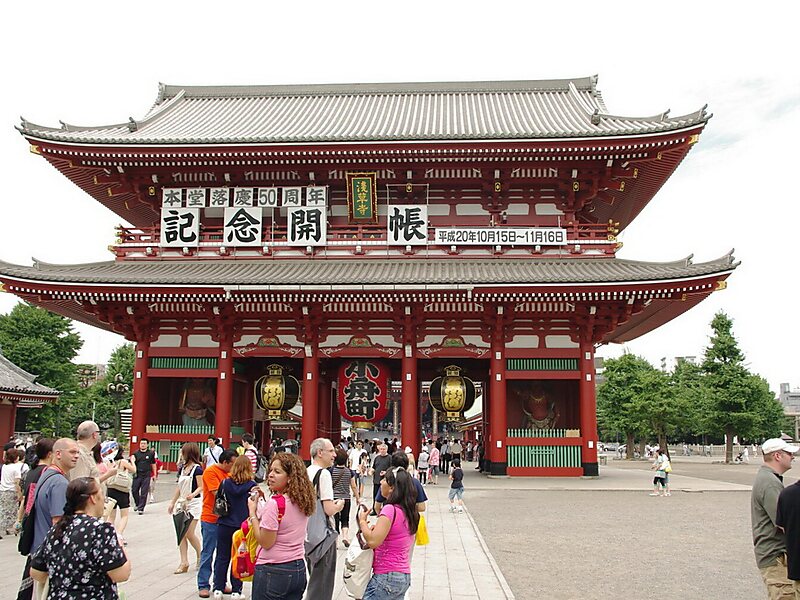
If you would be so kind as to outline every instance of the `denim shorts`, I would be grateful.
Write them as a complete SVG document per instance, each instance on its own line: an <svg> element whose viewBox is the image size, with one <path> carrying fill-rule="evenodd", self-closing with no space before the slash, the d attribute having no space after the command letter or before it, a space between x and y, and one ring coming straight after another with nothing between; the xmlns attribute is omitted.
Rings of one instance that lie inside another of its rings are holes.
<svg viewBox="0 0 800 600"><path fill-rule="evenodd" d="M410 585L410 573L390 572L382 574L373 574L368 583L362 600L403 600L404 596Z"/></svg>
<svg viewBox="0 0 800 600"><path fill-rule="evenodd" d="M301 600L305 591L307 580L305 563L302 559L284 563L264 564L256 566L253 582L252 600Z"/></svg>
<svg viewBox="0 0 800 600"><path fill-rule="evenodd" d="M451 501L456 498L460 500L463 500L464 487L458 488L450 488L448 492L448 497Z"/></svg>

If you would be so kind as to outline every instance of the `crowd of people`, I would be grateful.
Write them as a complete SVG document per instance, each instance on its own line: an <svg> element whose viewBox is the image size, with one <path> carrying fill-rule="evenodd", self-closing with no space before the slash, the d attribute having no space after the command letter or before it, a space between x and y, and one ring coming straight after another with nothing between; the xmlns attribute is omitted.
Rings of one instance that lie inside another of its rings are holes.
<svg viewBox="0 0 800 600"><path fill-rule="evenodd" d="M423 487L438 484L442 473L449 478L451 511L463 513L463 473L460 460L473 452L471 443L465 447L455 440L425 441L416 457L410 446L400 447L398 440L344 440L337 446L324 437L312 441L310 467L277 441L262 457L251 434L244 434L238 450L226 449L211 435L205 452L193 441L182 445L176 484L166 511L184 524L179 534L177 576L190 572L189 547L193 552L199 597L242 599L244 586L233 567L233 537L252 528L257 547L254 559L252 598L260 600L313 598L323 600L333 596L338 544L346 548L356 541L349 528L354 521L362 540L360 546L374 549L372 574L363 596L364 600L403 598L410 585L410 567L417 530L428 499ZM146 510L152 481L157 475L158 456L147 439L140 439L137 450L127 457L116 442L101 442L98 424L88 420L78 426L75 439L38 439L29 449L7 446L0 475L0 527L5 535L20 535L20 551L27 556L17 600L36 598L118 598L116 583L127 580L131 571L124 535L131 507L140 515ZM310 532L319 526L334 533L313 549L309 549ZM262 462L266 465L263 485L256 481Z"/></svg>

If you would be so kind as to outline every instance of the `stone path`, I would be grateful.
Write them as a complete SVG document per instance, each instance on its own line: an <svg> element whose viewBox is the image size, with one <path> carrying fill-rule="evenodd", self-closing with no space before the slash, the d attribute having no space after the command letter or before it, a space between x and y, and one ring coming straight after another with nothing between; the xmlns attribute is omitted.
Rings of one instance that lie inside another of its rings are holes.
<svg viewBox="0 0 800 600"><path fill-rule="evenodd" d="M453 514L448 511L447 485L430 486L426 488L429 498L426 518L431 541L428 546L416 546L412 563L412 586L409 598L413 600L483 599L488 600L514 599L513 595L468 511L463 514ZM166 500L173 491L173 476L162 475L156 489L156 502L149 505L144 515L131 514L126 534L129 556L133 565L132 579L119 587L129 600L188 600L197 598L196 571L174 576L179 561L171 519L166 513ZM25 560L16 551L16 539L5 537L0 543L0 580L7 582L9 593L0 594L3 598L14 598ZM344 600L348 598L341 582L341 572L345 551L340 543L335 600ZM251 584L245 583L245 593L249 598Z"/></svg>

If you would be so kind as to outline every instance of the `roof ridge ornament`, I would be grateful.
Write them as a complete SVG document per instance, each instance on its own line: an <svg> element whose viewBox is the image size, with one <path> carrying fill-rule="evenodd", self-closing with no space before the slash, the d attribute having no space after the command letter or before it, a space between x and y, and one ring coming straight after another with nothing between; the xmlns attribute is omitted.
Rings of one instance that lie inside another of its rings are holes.
<svg viewBox="0 0 800 600"><path fill-rule="evenodd" d="M138 130L138 123L132 118L134 117L129 117L128 127L129 131L133 132Z"/></svg>

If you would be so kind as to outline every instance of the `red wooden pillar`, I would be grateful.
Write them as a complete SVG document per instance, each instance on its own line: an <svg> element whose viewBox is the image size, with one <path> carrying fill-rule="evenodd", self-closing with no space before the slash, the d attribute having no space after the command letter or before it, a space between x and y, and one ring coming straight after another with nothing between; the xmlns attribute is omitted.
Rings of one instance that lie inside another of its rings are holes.
<svg viewBox="0 0 800 600"><path fill-rule="evenodd" d="M327 391L327 382L323 376L318 381L318 388L317 392L318 402L318 420L319 424L317 430L317 437L322 437L332 439L332 422L330 394Z"/></svg>
<svg viewBox="0 0 800 600"><path fill-rule="evenodd" d="M256 431L261 428L254 420L254 404L255 400L254 395L253 382L248 379L245 383L243 393L240 402L244 404L239 405L239 418L241 425L246 431L251 432L259 439L261 444L264 445L263 437L263 433Z"/></svg>
<svg viewBox="0 0 800 600"><path fill-rule="evenodd" d="M3 443L7 442L14 433L16 417L17 405L17 401L10 401L9 404L0 405L0 439ZM0 451L0 457L2 457L2 453Z"/></svg>
<svg viewBox="0 0 800 600"><path fill-rule="evenodd" d="M138 444L145 433L147 417L149 390L149 381L148 374L150 341L146 339L137 343L135 353L132 405L130 440L130 449L131 453L138 450Z"/></svg>
<svg viewBox="0 0 800 600"><path fill-rule="evenodd" d="M487 456L490 460L489 471L490 475L507 475L507 456L506 445L507 423L506 388L505 378L506 374L504 350L504 306L498 306L496 322L492 337L490 368L489 413L490 445L487 449Z"/></svg>
<svg viewBox="0 0 800 600"><path fill-rule="evenodd" d="M316 437L318 422L318 395L319 361L316 344L307 344L303 367L302 396L302 414L301 437L300 455L303 460L310 462L310 444Z"/></svg>
<svg viewBox="0 0 800 600"><path fill-rule="evenodd" d="M594 346L589 336L582 332L580 344L580 372L581 376L579 392L580 396L580 428L583 441L581 453L581 459L584 476L595 476L599 474L597 454L596 390L594 356Z"/></svg>
<svg viewBox="0 0 800 600"><path fill-rule="evenodd" d="M233 394L233 377L232 336L221 336L219 350L217 391L216 406L215 435L222 440L223 447L230 448L231 437L232 398Z"/></svg>
<svg viewBox="0 0 800 600"><path fill-rule="evenodd" d="M333 395L333 390L329 381L325 388L325 392L329 400L331 417L331 430L330 439L335 446L341 442L341 416L339 412L337 399Z"/></svg>
<svg viewBox="0 0 800 600"><path fill-rule="evenodd" d="M403 447L410 446L414 455L418 455L421 447L419 389L417 370L417 359L414 355L415 347L411 344L406 344L404 355L401 362L401 439Z"/></svg>

